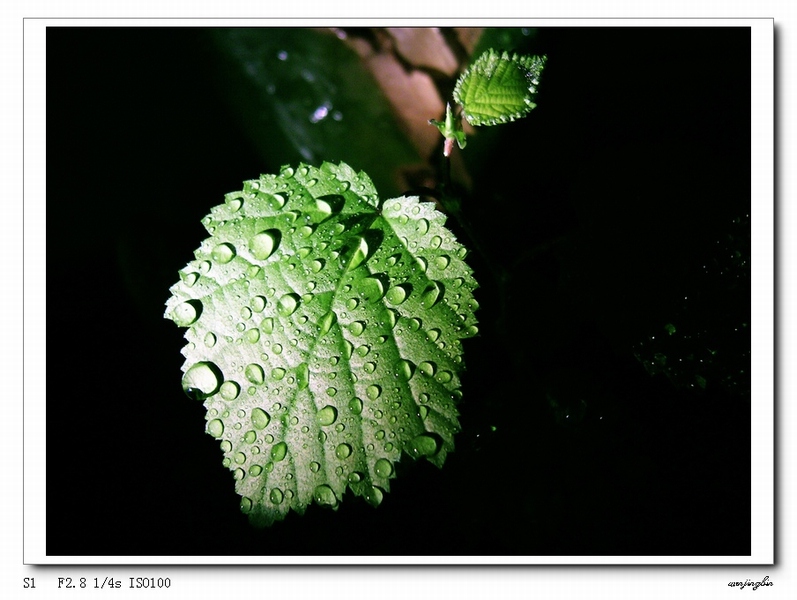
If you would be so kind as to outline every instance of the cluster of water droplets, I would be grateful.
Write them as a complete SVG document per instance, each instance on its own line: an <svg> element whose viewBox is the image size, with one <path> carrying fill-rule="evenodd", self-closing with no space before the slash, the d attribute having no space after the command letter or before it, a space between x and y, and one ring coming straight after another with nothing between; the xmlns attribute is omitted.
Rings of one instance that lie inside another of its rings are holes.
<svg viewBox="0 0 797 600"><path fill-rule="evenodd" d="M303 165L246 183L242 192L231 193L203 222L211 237L204 241L172 290L165 315L187 329L183 386L189 395L204 402L207 409L207 433L220 441L224 465L232 471L243 511L264 523L283 518L290 507L301 513L310 502L336 507L347 487L376 506L381 502L402 452L442 465L458 427L456 404L460 398L458 373L462 366L461 339L477 334L473 289L477 286L464 262L465 250L443 226L443 218L431 205L402 197L381 208L370 180L344 165L325 165L318 169Z"/></svg>

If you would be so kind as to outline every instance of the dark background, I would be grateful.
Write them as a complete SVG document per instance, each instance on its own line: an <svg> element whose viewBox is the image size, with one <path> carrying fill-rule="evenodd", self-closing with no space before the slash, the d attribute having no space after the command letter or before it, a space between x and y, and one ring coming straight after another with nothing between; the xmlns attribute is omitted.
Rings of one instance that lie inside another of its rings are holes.
<svg viewBox="0 0 797 600"><path fill-rule="evenodd" d="M247 134L219 77L220 50L207 31L196 29L49 29L47 33L47 554L62 555L745 555L750 553L750 357L749 213L750 209L750 34L747 28L628 29L539 29L522 49L549 55L536 108L530 117L471 140L465 154L474 183L462 205L482 248L468 258L478 281L480 336L466 342L460 433L442 471L424 462L401 461L397 478L378 510L347 494L336 513L313 506L263 531L250 528L216 442L204 432L204 410L181 390L182 331L162 316L169 289L206 234L199 220L243 181L295 161L292 154L265 156ZM448 225L471 248L467 234L450 218Z"/></svg>

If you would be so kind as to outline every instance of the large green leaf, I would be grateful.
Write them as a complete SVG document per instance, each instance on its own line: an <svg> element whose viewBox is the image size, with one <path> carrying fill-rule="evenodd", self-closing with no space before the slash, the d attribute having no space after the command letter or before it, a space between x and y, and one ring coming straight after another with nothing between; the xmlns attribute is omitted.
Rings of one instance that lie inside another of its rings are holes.
<svg viewBox="0 0 797 600"><path fill-rule="evenodd" d="M335 508L347 489L378 506L403 453L442 466L458 428L459 374L463 368L461 340L477 333L473 292L477 284L463 259L467 251L444 226L445 217L430 204L408 196L380 202L369 178L346 165L325 163L319 168L302 165L246 182L243 191L232 193L202 221L210 234L171 290L165 316L187 328L183 388L207 407L207 432L221 441L224 465L233 471L242 509L258 525L283 519L291 507L301 514L312 501Z"/></svg>

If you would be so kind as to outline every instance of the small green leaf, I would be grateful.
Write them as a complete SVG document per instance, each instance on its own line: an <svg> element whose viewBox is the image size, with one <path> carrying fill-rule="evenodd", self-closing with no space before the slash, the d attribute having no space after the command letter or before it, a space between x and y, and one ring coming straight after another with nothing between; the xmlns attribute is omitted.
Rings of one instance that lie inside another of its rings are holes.
<svg viewBox="0 0 797 600"><path fill-rule="evenodd" d="M436 126L444 137L446 141L444 149L444 155L449 156L451 152L453 141L456 141L460 149L464 149L466 145L466 134L461 128L460 119L454 117L449 103L446 107L446 118L444 122L437 121L433 119L429 119L429 124Z"/></svg>
<svg viewBox="0 0 797 600"><path fill-rule="evenodd" d="M491 48L480 56L459 78L454 90L454 99L463 106L463 113L468 122L473 126L492 125L513 121L526 115L537 105L532 101L536 95L540 77L547 57L517 55L505 51L500 54Z"/></svg>
<svg viewBox="0 0 797 600"><path fill-rule="evenodd" d="M457 404L461 396L459 374L463 368L461 339L476 335L474 279L464 259L466 250L444 226L445 216L414 196L380 202L369 178L345 165L324 164L319 168L302 165L246 182L242 191L232 193L202 221L210 234L171 290L165 315L187 330L183 384L189 396L205 403L207 433L220 441L224 465L233 472L236 490L242 497L240 506L254 524L265 525L284 518L290 509L302 514L312 502L335 510L347 490L378 506L396 473L393 465L407 456L442 466L459 426Z"/></svg>

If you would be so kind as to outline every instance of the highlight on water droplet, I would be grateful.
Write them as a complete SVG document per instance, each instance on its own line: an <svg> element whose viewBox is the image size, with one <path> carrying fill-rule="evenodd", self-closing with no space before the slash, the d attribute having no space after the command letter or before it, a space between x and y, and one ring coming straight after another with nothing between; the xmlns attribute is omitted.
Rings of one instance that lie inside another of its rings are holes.
<svg viewBox="0 0 797 600"><path fill-rule="evenodd" d="M217 392L220 386L222 379L221 371L213 362L198 362L188 369L183 377L182 382L183 389L189 397L199 400L203 400Z"/></svg>
<svg viewBox="0 0 797 600"><path fill-rule="evenodd" d="M273 488L270 493L269 496L270 501L277 506L283 502L284 496L283 492L278 488Z"/></svg>
<svg viewBox="0 0 797 600"><path fill-rule="evenodd" d="M253 344L258 342L260 338L260 331L256 328L252 328L247 331L244 335L244 339L248 342Z"/></svg>
<svg viewBox="0 0 797 600"><path fill-rule="evenodd" d="M450 263L450 258L445 255L440 255L435 258L434 263L436 268L440 270L445 270Z"/></svg>
<svg viewBox="0 0 797 600"><path fill-rule="evenodd" d="M371 400L376 400L381 394L381 390L380 386L374 384L367 387L366 392L367 397Z"/></svg>
<svg viewBox="0 0 797 600"><path fill-rule="evenodd" d="M280 244L281 236L280 230L276 229L267 229L256 234L249 240L249 247L250 251L255 258L259 260L266 260L271 256Z"/></svg>

